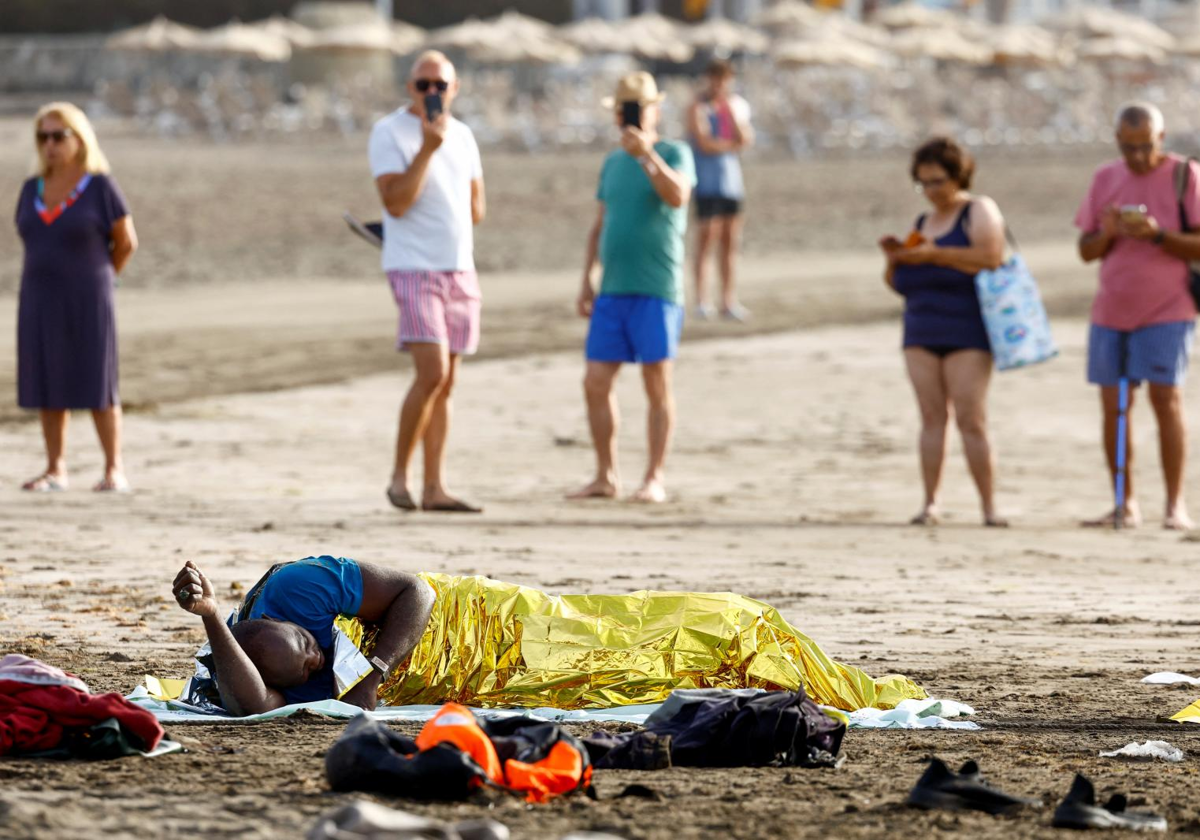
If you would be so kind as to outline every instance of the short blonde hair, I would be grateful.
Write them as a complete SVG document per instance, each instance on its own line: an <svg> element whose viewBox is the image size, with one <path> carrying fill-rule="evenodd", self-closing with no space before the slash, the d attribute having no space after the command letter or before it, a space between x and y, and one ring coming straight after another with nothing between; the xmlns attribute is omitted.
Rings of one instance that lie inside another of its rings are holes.
<svg viewBox="0 0 1200 840"><path fill-rule="evenodd" d="M429 62L448 66L454 75L454 79L457 79L457 70L446 54L438 50L431 49L423 52L417 56L410 68L410 80L414 77L418 69Z"/></svg>
<svg viewBox="0 0 1200 840"><path fill-rule="evenodd" d="M41 121L48 116L55 116L71 129L80 142L79 160L88 174L107 174L112 170L107 158L101 149L90 121L81 109L69 102L51 102L41 107L35 116L33 124L36 145L36 134L40 129ZM34 169L38 175L46 175L44 163L39 153Z"/></svg>

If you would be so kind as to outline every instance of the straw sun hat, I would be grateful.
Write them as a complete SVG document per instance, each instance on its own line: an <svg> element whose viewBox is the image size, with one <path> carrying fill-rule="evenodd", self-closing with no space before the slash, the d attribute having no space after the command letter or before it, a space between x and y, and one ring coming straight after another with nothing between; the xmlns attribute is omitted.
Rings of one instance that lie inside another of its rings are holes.
<svg viewBox="0 0 1200 840"><path fill-rule="evenodd" d="M660 103L666 96L658 90L654 77L649 72L641 71L624 76L618 83L615 95L601 100L602 107L612 108L621 103L628 102L638 102L644 105Z"/></svg>

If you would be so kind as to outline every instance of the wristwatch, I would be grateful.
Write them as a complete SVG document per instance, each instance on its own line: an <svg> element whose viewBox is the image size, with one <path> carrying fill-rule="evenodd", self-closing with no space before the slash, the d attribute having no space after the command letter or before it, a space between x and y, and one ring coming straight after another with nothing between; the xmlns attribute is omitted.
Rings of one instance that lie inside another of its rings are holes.
<svg viewBox="0 0 1200 840"><path fill-rule="evenodd" d="M1162 245L1165 240L1166 236L1166 230L1160 228L1152 240L1155 245Z"/></svg>
<svg viewBox="0 0 1200 840"><path fill-rule="evenodd" d="M391 670L391 666L387 662L376 656L372 656L368 660L373 668L379 671L382 678L386 678Z"/></svg>

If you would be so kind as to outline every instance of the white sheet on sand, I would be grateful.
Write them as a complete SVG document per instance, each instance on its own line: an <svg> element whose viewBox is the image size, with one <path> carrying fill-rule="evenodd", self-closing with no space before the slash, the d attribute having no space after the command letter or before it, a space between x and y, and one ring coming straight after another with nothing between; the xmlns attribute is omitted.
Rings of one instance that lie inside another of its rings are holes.
<svg viewBox="0 0 1200 840"><path fill-rule="evenodd" d="M1200 679L1176 672L1157 672L1144 677L1141 681L1142 683L1158 685L1172 685L1179 684L1200 685Z"/></svg>
<svg viewBox="0 0 1200 840"><path fill-rule="evenodd" d="M161 723L249 723L285 717L304 711L338 719L348 719L364 713L359 707L335 700L329 700L290 705L265 713L242 717L225 717L208 713L183 702L160 700L151 696L144 686L138 686L126 699L153 714ZM975 713L971 707L948 700L905 700L895 710L863 709L847 714L850 729L980 729L975 722L949 719ZM471 709L481 719L496 719L517 716L528 716L536 719L557 722L621 722L642 725L651 714L659 708L659 704L618 706L610 709L564 710L549 708L524 709ZM420 722L430 720L441 707L436 705L411 705L396 707L382 707L367 713L375 719Z"/></svg>

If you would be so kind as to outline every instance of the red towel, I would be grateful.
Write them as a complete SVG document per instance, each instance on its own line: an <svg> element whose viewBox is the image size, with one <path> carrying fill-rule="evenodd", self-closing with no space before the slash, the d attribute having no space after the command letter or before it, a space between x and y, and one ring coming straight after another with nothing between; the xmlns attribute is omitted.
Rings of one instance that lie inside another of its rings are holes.
<svg viewBox="0 0 1200 840"><path fill-rule="evenodd" d="M144 742L144 751L153 750L165 734L162 727L151 713L127 701L118 693L93 695L66 686L47 686L0 679L0 756L51 749L59 745L65 730L89 727L110 718L116 718L124 729Z"/></svg>

